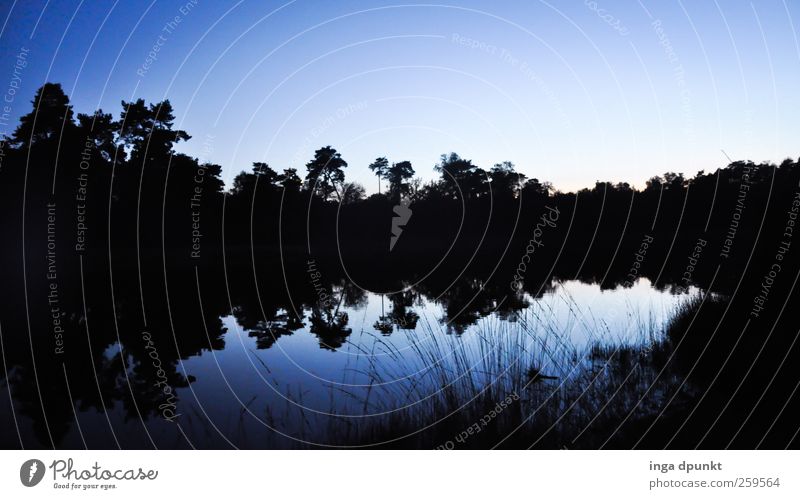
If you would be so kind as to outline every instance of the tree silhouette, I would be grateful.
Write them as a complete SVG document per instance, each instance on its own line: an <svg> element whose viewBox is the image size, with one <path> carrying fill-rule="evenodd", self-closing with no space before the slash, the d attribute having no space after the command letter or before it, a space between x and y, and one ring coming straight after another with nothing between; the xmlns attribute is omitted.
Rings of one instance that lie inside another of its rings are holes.
<svg viewBox="0 0 800 499"><path fill-rule="evenodd" d="M60 137L64 133L69 133L74 126L73 119L73 111L68 98L59 83L47 83L38 89L32 102L33 110L20 118L20 122L13 135L11 142L17 146L32 145L39 142Z"/></svg>
<svg viewBox="0 0 800 499"><path fill-rule="evenodd" d="M153 161L166 158L172 153L174 144L182 140L188 140L192 138L183 130L172 130L174 119L173 109L168 99L156 104L146 105L142 98L134 102L122 102L123 111L121 116L122 130L120 136L123 142L132 149L131 160L135 162Z"/></svg>
<svg viewBox="0 0 800 499"><path fill-rule="evenodd" d="M112 114L106 114L99 110L90 115L78 113L77 117L79 130L83 137L90 139L97 151L99 151L105 161L110 161L116 158L117 161L124 161L125 157L125 153L123 145L117 142L117 132L119 125L113 118Z"/></svg>
<svg viewBox="0 0 800 499"><path fill-rule="evenodd" d="M252 173L241 172L234 179L231 193L235 195L243 195L248 198L252 198L254 192L255 192L257 184L261 184L261 189L269 191L275 187L274 183L278 180L278 174L265 163L255 162L252 168Z"/></svg>
<svg viewBox="0 0 800 499"><path fill-rule="evenodd" d="M381 189L381 184L380 182L381 178L385 176L389 165L388 161L386 157L378 157L373 163L369 165L369 169L375 173L378 178L378 191L380 195Z"/></svg>
<svg viewBox="0 0 800 499"><path fill-rule="evenodd" d="M475 165L472 164L471 160L462 159L458 154L452 151L449 155L445 154L441 155L440 162L434 168L436 171L441 173L441 183L445 195L451 198L456 199L462 196L466 198L474 197L479 195L481 191L481 185L486 181L486 173Z"/></svg>
<svg viewBox="0 0 800 499"><path fill-rule="evenodd" d="M307 170L306 183L309 189L324 200L329 200L334 193L337 200L341 201L341 196L336 184L340 185L344 182L345 176L343 169L347 167L347 162L342 159L340 153L330 146L326 146L315 151L315 158L306 165Z"/></svg>
<svg viewBox="0 0 800 499"><path fill-rule="evenodd" d="M396 201L402 196L409 193L411 189L408 180L412 178L415 173L411 163L408 161L402 161L397 163L393 163L391 167L385 172L385 177L389 184L390 196Z"/></svg>
<svg viewBox="0 0 800 499"><path fill-rule="evenodd" d="M526 178L525 175L516 172L513 162L508 161L495 164L489 172L489 176L491 180L491 188L494 196L499 199L506 197L516 197L521 189Z"/></svg>
<svg viewBox="0 0 800 499"><path fill-rule="evenodd" d="M350 182L343 184L342 193L342 204L354 204L364 199L366 191L362 185L357 183Z"/></svg>
<svg viewBox="0 0 800 499"><path fill-rule="evenodd" d="M288 194L295 194L299 192L303 182L297 174L297 170L293 168L289 169L284 169L283 173L278 176L276 180L278 185L282 187Z"/></svg>

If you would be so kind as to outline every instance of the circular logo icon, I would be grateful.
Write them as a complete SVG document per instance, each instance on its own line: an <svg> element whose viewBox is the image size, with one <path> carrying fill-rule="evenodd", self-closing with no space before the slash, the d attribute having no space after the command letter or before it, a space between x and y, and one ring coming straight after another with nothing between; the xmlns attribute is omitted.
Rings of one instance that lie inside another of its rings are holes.
<svg viewBox="0 0 800 499"><path fill-rule="evenodd" d="M45 466L43 462L37 459L30 459L23 463L20 469L20 479L23 485L27 487L32 487L37 485L41 481L44 476L45 470Z"/></svg>

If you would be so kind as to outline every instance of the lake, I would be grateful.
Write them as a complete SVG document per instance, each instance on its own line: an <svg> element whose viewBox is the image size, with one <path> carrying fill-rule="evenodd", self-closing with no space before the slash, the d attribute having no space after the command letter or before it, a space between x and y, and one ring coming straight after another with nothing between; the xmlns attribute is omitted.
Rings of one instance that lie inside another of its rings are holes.
<svg viewBox="0 0 800 499"><path fill-rule="evenodd" d="M417 292L412 285L404 291L382 294L328 282L323 301L287 300L259 305L262 313L235 304L226 311L207 306L195 308L191 324L172 323L173 334L143 332L128 339L122 357L119 339L99 347L103 340L92 341L94 371L71 372L66 365L50 374L57 380L68 379L68 399L74 413L51 416L60 430L59 447L274 448L313 446L367 446L386 441L380 428L389 419L410 413L439 411L439 398L456 398L448 403L468 403L489 386L533 403L529 392L534 388L543 394L574 390L589 375L597 377L591 383L599 387L606 374L597 375L598 363L618 349L644 351L663 340L663 329L675 311L700 295L700 289L658 290L644 277L629 287L604 288L577 280L555 280L536 294L501 295L472 282L473 297L455 288L436 294ZM5 403L0 419L8 428L17 424L22 440L47 446L41 419L27 415L19 408L37 402L15 393L15 415ZM13 366L7 379L18 393L27 368ZM126 385L137 387L135 398ZM117 312L117 320L125 321L125 314ZM40 378L48 379L48 372L40 370Z"/></svg>

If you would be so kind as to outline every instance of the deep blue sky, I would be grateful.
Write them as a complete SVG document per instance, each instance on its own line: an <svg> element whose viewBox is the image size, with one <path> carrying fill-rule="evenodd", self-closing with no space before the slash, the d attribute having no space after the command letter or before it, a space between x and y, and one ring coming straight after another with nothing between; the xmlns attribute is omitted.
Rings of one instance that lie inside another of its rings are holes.
<svg viewBox="0 0 800 499"><path fill-rule="evenodd" d="M11 104L13 117L28 112L33 91L45 81L61 82L78 112L90 112L99 107L118 116L122 99L172 100L180 126L194 137L179 150L223 165L226 181L255 161L267 161L273 168L302 167L318 146L331 144L349 161L348 177L374 191L377 184L366 167L375 156L386 155L392 161L410 160L423 179L434 178L433 166L442 152L455 151L484 167L509 159L525 174L551 181L563 191L593 185L595 180L628 181L639 186L650 176L672 170L691 174L725 165L722 148L733 158L776 161L800 155L800 50L796 29L800 29L800 3L781 0L658 1L460 1L445 5L405 5L390 1L160 1L1 0L0 89L5 95L21 48L29 50L20 90ZM153 45L161 41L160 52L143 77L138 73ZM163 27L177 16L181 20L170 34Z"/></svg>

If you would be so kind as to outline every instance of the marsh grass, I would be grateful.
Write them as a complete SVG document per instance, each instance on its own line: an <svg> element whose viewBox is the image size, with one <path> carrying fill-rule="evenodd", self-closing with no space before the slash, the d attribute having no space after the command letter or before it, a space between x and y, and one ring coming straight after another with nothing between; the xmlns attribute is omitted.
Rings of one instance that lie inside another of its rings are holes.
<svg viewBox="0 0 800 499"><path fill-rule="evenodd" d="M631 332L623 338L612 334L613 327L572 306L568 320L556 321L551 310L533 307L509 320L488 316L464 334L448 334L447 325L439 321L420 320L417 328L393 333L407 335L407 347L401 350L379 332L360 331L374 340L349 343L361 359L346 368L339 383L328 384L329 408L324 411L304 410L304 391L297 387L284 390L285 404L267 408L266 421L276 429L297 439L287 442L272 434L270 446L312 448L316 447L485 449L492 448L632 448L656 419L672 416L692 388L683 382L683 374L674 355L675 344L683 340L685 349L694 339L681 339L703 300L698 296L683 301L664 324L652 314L626 316ZM582 329L589 341L579 344L571 340L576 329ZM707 299L703 307L720 308L722 301ZM671 408L664 414L665 400L672 400Z"/></svg>
<svg viewBox="0 0 800 499"><path fill-rule="evenodd" d="M474 337L468 342L463 335L445 335L441 325L426 323L409 334L410 351L400 352L384 341L379 344L395 362L390 363L370 361L365 371L372 383L367 391L346 390L349 398L362 410L363 418L330 417L326 424L325 439L328 445L416 448L630 448L639 438L634 429L660 415L664 401L681 388L681 377L669 367L674 332L699 305L699 297L685 301L666 324L658 324L653 315L633 318L637 336L624 342L611 336L609 327L577 312L567 326L561 328L544 313L526 313L513 322L489 317L468 333ZM570 328L583 327L594 331L592 343L580 347L570 341Z"/></svg>

